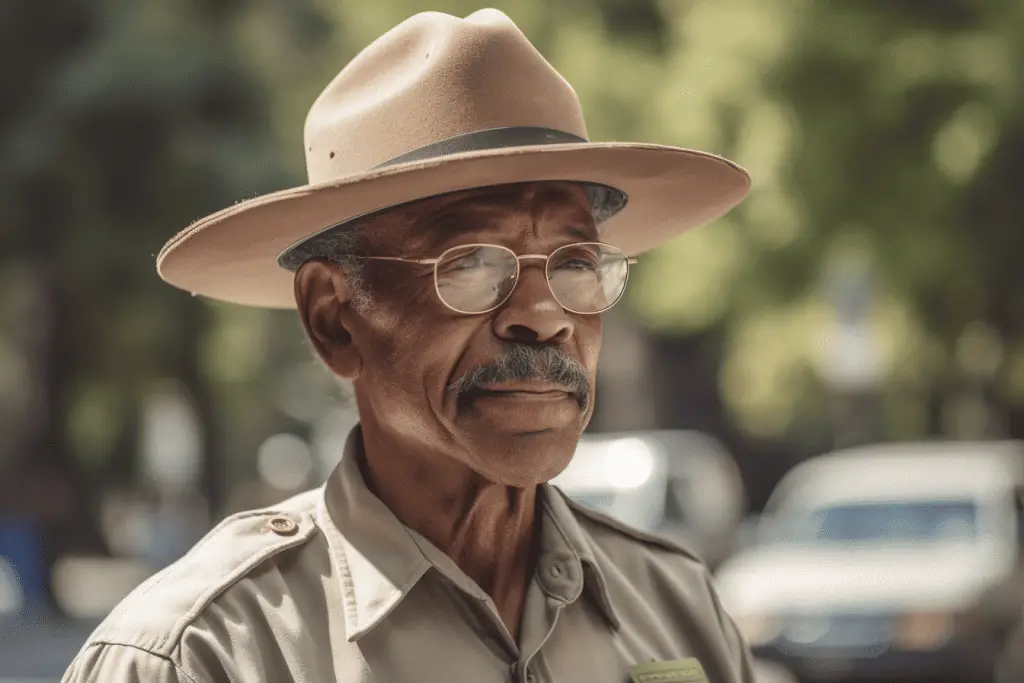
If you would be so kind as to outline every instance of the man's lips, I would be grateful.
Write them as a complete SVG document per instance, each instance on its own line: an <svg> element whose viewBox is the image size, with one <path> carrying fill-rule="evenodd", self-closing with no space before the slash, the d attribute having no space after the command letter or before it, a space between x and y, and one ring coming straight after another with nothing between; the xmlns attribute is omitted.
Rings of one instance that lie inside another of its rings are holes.
<svg viewBox="0 0 1024 683"><path fill-rule="evenodd" d="M515 383L505 383L483 387L474 392L477 396L487 396L517 398L561 398L574 393L566 387L558 384L547 382L519 382Z"/></svg>

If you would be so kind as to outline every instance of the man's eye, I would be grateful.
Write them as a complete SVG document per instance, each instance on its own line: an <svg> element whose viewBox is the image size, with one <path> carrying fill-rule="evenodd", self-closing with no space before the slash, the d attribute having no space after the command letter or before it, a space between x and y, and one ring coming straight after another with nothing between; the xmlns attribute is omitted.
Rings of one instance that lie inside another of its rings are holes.
<svg viewBox="0 0 1024 683"><path fill-rule="evenodd" d="M560 260L555 266L556 270L564 272L589 273L597 273L600 269L600 264L597 259L591 258L584 256L573 256Z"/></svg>
<svg viewBox="0 0 1024 683"><path fill-rule="evenodd" d="M479 268L484 265L482 259L477 255L469 255L453 261L445 266L445 272L456 272L470 270Z"/></svg>
<svg viewBox="0 0 1024 683"><path fill-rule="evenodd" d="M563 267L574 270L589 271L593 272L598 270L598 263L584 259L572 259L564 264Z"/></svg>

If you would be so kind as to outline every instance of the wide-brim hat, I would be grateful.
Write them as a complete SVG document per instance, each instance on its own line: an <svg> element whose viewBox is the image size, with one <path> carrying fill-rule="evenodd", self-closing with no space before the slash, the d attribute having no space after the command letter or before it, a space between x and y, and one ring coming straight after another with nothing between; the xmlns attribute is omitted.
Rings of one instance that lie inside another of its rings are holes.
<svg viewBox="0 0 1024 683"><path fill-rule="evenodd" d="M654 144L589 141L581 107L573 89L541 55L507 16L496 10L482 10L462 19L433 11L415 15L377 39L346 65L313 104L305 124L305 150L309 184L244 201L197 221L165 244L157 259L158 272L167 282L198 295L247 305L278 308L294 308L293 273L310 241L353 224L353 219L424 198L469 189L520 182L575 181L588 187L598 220L600 239L635 255L725 214L743 199L750 187L749 175L735 163L709 153Z"/></svg>

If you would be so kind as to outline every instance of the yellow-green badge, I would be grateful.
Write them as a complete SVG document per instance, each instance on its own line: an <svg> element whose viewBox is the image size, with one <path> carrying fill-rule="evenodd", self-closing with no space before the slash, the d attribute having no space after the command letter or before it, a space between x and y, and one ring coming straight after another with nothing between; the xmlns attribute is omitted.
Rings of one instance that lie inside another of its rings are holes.
<svg viewBox="0 0 1024 683"><path fill-rule="evenodd" d="M700 662L695 658L654 662L635 665L629 668L632 683L709 683Z"/></svg>

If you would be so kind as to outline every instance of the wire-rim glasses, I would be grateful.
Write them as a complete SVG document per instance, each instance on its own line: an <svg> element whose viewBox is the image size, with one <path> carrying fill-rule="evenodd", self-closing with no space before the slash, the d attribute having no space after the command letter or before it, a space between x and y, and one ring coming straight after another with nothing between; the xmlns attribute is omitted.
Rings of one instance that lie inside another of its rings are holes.
<svg viewBox="0 0 1024 683"><path fill-rule="evenodd" d="M601 242L581 242L562 246L547 254L516 254L506 246L482 243L459 245L446 250L436 258L420 259L403 257L367 256L367 259L409 263L432 266L436 294L444 305L457 313L468 315L488 313L502 306L512 294L519 279L522 261L543 261L547 283L554 298L568 312L586 315L601 313L611 308L623 295L628 277L629 266L636 263L638 259L628 257L621 249Z"/></svg>

